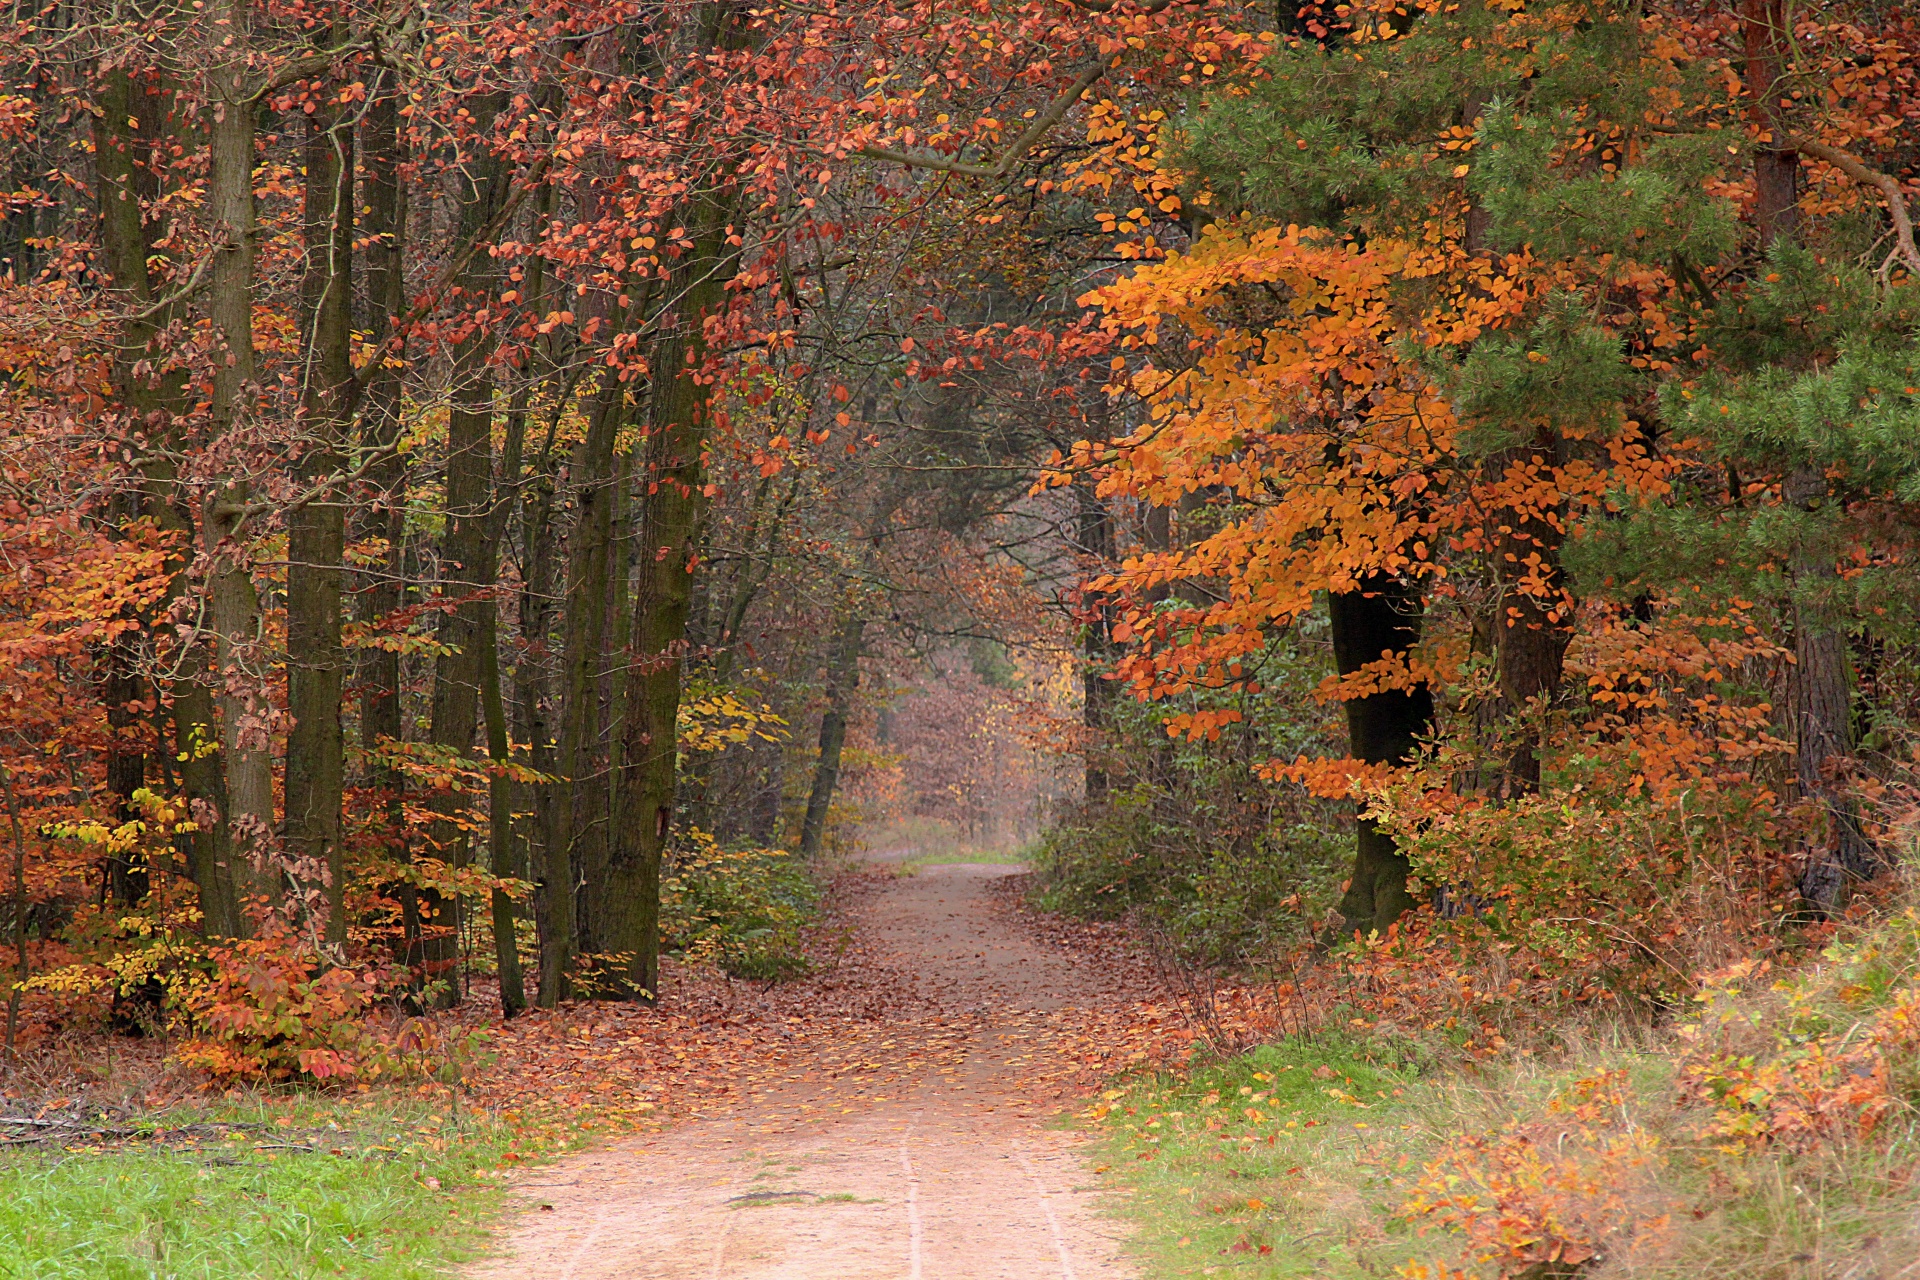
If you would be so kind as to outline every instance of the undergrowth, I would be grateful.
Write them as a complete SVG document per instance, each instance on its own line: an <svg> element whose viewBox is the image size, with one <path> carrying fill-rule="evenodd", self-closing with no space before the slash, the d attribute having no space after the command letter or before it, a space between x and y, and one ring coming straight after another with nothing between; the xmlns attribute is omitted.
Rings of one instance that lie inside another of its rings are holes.
<svg viewBox="0 0 1920 1280"><path fill-rule="evenodd" d="M1474 1056L1439 1037L1296 1038L1178 1075L1156 1075L1112 1091L1088 1114L1105 1136L1107 1169L1125 1191L1124 1210L1142 1224L1136 1244L1158 1274L1325 1278L1396 1275L1408 1280L1575 1277L1691 1280L1703 1276L1806 1280L1920 1275L1920 985L1920 912L1911 909L1856 931L1790 971L1749 960L1706 978L1684 1009L1662 1027L1619 1020L1560 1027L1551 1052Z"/></svg>
<svg viewBox="0 0 1920 1280"><path fill-rule="evenodd" d="M671 852L661 880L662 948L689 963L712 963L733 978L783 980L805 973L810 966L802 945L804 927L817 920L822 890L803 859L782 850L766 848L727 849L705 833L695 830L684 847Z"/></svg>

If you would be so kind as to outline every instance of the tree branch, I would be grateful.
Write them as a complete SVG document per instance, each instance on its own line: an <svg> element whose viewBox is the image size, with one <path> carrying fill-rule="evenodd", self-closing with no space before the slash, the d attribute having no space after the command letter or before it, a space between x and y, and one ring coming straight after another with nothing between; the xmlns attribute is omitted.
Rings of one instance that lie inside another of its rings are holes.
<svg viewBox="0 0 1920 1280"><path fill-rule="evenodd" d="M539 187L552 163L552 153L540 157L524 177L513 184L513 190L494 217L465 243L444 266L438 278L407 313L393 324L388 335L354 373L355 388L363 389L390 350L407 335L412 326L438 303L439 295L449 286L480 246L491 241L510 218L526 195Z"/></svg>
<svg viewBox="0 0 1920 1280"><path fill-rule="evenodd" d="M1793 150L1830 164L1858 183L1878 189L1886 199L1896 239L1896 250L1880 268L1879 274L1884 282L1895 256L1904 260L1908 269L1916 278L1920 278L1920 248L1916 247L1914 229L1904 194L1897 179L1873 169L1848 152L1810 139L1790 136L1781 140L1783 149Z"/></svg>
<svg viewBox="0 0 1920 1280"><path fill-rule="evenodd" d="M918 168L992 179L1004 178L1043 136L1064 117L1066 112L1109 68L1109 58L1101 57L1084 69L1068 89L1054 99L992 166L967 163L930 153L912 153L874 146L862 148L859 153L868 157Z"/></svg>

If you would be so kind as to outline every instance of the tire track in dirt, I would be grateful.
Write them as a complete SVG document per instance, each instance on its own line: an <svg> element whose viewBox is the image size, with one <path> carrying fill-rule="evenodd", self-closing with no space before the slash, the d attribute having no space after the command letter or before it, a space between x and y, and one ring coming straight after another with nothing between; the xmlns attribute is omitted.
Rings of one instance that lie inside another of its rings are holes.
<svg viewBox="0 0 1920 1280"><path fill-rule="evenodd" d="M1036 941L994 899L995 882L1018 868L955 864L924 867L859 896L846 914L859 946L882 972L894 973L921 1013L874 1027L861 1062L789 1062L726 1108L660 1132L615 1143L527 1174L517 1193L522 1207L496 1258L466 1273L475 1280L1132 1280L1137 1273L1119 1256L1121 1227L1099 1214L1097 1178L1075 1136L1045 1122L1059 1107L1060 1064L1052 1060L1057 1027L1142 994L1142 976L1130 966L1096 964Z"/></svg>

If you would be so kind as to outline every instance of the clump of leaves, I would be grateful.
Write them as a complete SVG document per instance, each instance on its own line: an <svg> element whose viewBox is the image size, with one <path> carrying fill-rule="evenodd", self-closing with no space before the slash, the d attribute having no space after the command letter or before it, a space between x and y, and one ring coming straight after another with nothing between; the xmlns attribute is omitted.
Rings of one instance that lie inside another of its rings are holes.
<svg viewBox="0 0 1920 1280"><path fill-rule="evenodd" d="M663 871L661 921L663 947L688 962L713 964L731 977L771 981L789 979L806 972L810 964L802 948L802 931L817 915L821 890L802 862L786 851L770 848L723 848L711 835L695 829L684 846L671 854Z"/></svg>

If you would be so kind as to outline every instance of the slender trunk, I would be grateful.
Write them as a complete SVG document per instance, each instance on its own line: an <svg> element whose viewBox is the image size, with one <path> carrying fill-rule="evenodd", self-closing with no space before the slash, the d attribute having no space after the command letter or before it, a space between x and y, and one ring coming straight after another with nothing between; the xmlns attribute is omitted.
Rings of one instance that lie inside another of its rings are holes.
<svg viewBox="0 0 1920 1280"><path fill-rule="evenodd" d="M1791 32L1786 0L1742 0L1742 16L1746 90L1749 120L1778 144L1787 134L1779 99L1790 90L1786 80L1786 53ZM1792 242L1798 231L1798 152L1764 144L1754 150L1755 220L1763 250L1779 241Z"/></svg>
<svg viewBox="0 0 1920 1280"><path fill-rule="evenodd" d="M483 659L483 702L489 757L495 768L489 782L489 868L496 878L525 879L525 869L515 837L513 817L514 784L503 767L510 762L510 745L501 688L495 618L489 617ZM503 1015L510 1018L526 1008L526 997L518 950L515 902L506 892L495 888L490 897L490 911Z"/></svg>
<svg viewBox="0 0 1920 1280"><path fill-rule="evenodd" d="M345 541L345 495L328 491L291 514L288 529L287 618L289 726L284 779L287 841L302 892L319 898L307 907L322 912L325 944L343 959L346 934L342 832L344 745L341 715L346 661L342 632L342 587ZM302 373L302 419L305 435L297 473L305 486L323 483L339 468L354 372L351 364L353 200L352 131L338 120L333 106L324 104L308 116L302 316L307 346Z"/></svg>
<svg viewBox="0 0 1920 1280"><path fill-rule="evenodd" d="M1338 672L1347 677L1386 657L1403 661L1419 641L1423 608L1414 584L1380 572L1363 577L1355 590L1329 594L1331 637ZM1346 932L1384 930L1414 905L1407 889L1409 865L1390 835L1356 814L1356 841L1353 872L1339 908ZM1434 712L1432 693L1424 682L1409 689L1384 691L1345 701L1352 758L1374 764L1400 765L1411 759L1421 736L1431 732Z"/></svg>
<svg viewBox="0 0 1920 1280"><path fill-rule="evenodd" d="M13 939L16 951L15 981L9 987L6 1023L6 1050L10 1058L15 1054L20 1000L26 983L30 976L26 921L27 915L26 848L11 771L0 763L0 786L4 791L14 853L12 871Z"/></svg>
<svg viewBox="0 0 1920 1280"><path fill-rule="evenodd" d="M148 263L154 252L143 209L154 187L149 170L136 159L143 142L149 148L160 134L146 100L125 66L106 71L100 81L100 111L92 123L102 255L114 298L128 313L118 333L111 378L123 414L152 432L160 428L177 394L179 378L160 379L142 370L156 335ZM140 633L125 633L109 649L103 693L111 736L106 763L108 790L114 798L116 820L123 823L135 817L131 796L145 784L147 759L143 741L149 731L142 710L150 689L139 671ZM108 857L107 888L110 901L129 906L143 899L151 886L148 871L121 854ZM117 528L147 512L152 464L148 462L140 486L115 498L112 516ZM163 527L181 522L171 507L153 514ZM172 595L180 589L181 564L174 563Z"/></svg>
<svg viewBox="0 0 1920 1280"><path fill-rule="evenodd" d="M1792 602L1795 660L1789 676L1788 699L1795 737L1795 782L1801 798L1815 803L1828 818L1827 844L1811 851L1800 888L1811 907L1824 914L1838 905L1848 879L1869 879L1886 869L1884 856L1864 831L1856 809L1834 776L1834 764L1851 756L1851 700L1846 637L1812 598L1837 577L1831 553L1816 540L1801 539L1790 554L1796 593ZM1742 0L1746 96L1750 121L1777 143L1789 132L1782 101L1789 88L1786 74L1792 27L1787 0ZM1755 220L1762 249L1796 241L1799 229L1798 154L1793 150L1761 145L1754 152ZM1811 513L1828 498L1828 484L1819 466L1802 465L1788 475L1782 491L1787 504Z"/></svg>
<svg viewBox="0 0 1920 1280"><path fill-rule="evenodd" d="M446 530L442 543L443 593L460 602L440 616L437 637L444 648L434 662L430 741L464 758L472 753L479 724L479 696L484 659L481 648L489 637L496 556L490 533L494 381L490 361L496 342L492 327L483 327L462 340L454 352L444 491ZM423 981L446 984L437 989L437 1003L446 1008L460 1000L458 958L461 902L425 888L418 891L418 935L412 952ZM491 220L505 196L506 169L496 157L485 154L471 161L476 171L464 194L461 239L477 235ZM466 866L472 854L467 833L454 817L464 798L454 794L437 794L432 808L443 817L431 824L424 852L457 869ZM476 252L461 277L461 298L482 306L496 284L493 260L484 247Z"/></svg>
<svg viewBox="0 0 1920 1280"><path fill-rule="evenodd" d="M549 664L557 570L553 544L553 513L556 495L555 478L544 464L536 473L534 498L523 521L525 555L518 609L521 655L514 672L514 706L534 771L550 776L557 772ZM551 892L546 884L571 885L571 863L554 843L561 824L558 812L568 799L564 786L542 784L534 786L535 818L529 833L533 843L528 861L528 878L535 882L533 905L540 944L541 982L557 992L558 978L547 978L547 955L558 950L562 957L556 975L568 971L573 943L572 894Z"/></svg>
<svg viewBox="0 0 1920 1280"><path fill-rule="evenodd" d="M577 875L580 886L580 948L583 955L598 955L603 949L596 926L606 879L615 802L610 788L621 767L628 692L623 669L632 641L632 619L628 609L631 581L638 545L629 493L632 486L634 455L629 452L616 455L608 503L607 587L603 597L608 611L603 626L602 652L618 659L596 663L590 699L587 739L591 744L591 766L579 784L576 811L580 822L575 841Z"/></svg>
<svg viewBox="0 0 1920 1280"><path fill-rule="evenodd" d="M615 784L621 811L613 829L603 907L602 944L607 951L630 955L624 981L608 994L651 1000L658 989L660 867L673 822L677 776L677 732L686 632L700 532L706 509L703 461L709 410L709 385L698 376L707 354L705 320L721 311L736 255L727 242L729 216L722 202L709 198L694 218L694 245L674 274L672 294L653 349L650 427L638 578L634 600L633 653L629 661L623 775Z"/></svg>
<svg viewBox="0 0 1920 1280"><path fill-rule="evenodd" d="M1114 659L1114 645L1111 638L1112 608L1105 596L1090 594L1082 601L1083 725L1087 733L1084 760L1084 799L1090 806L1105 803L1110 787L1106 756L1115 690L1114 682L1106 678ZM1093 573L1105 572L1117 557L1111 512L1090 483L1075 486L1079 551L1090 560Z"/></svg>
<svg viewBox="0 0 1920 1280"><path fill-rule="evenodd" d="M837 631L829 660L826 708L822 715L815 771L802 826L801 853L810 860L819 853L839 775L852 698L859 682L859 663L864 637L865 619L856 614L843 621Z"/></svg>
<svg viewBox="0 0 1920 1280"><path fill-rule="evenodd" d="M363 120L362 260L368 337L376 348L389 339L395 319L405 310L403 259L406 234L406 206L399 172L402 159L397 92L383 75ZM400 655L393 650L371 647L361 650L356 666L361 750L368 763L367 781L383 803L389 856L403 863L409 858L404 774L385 759L386 745L404 740ZM370 465L364 534L385 544L385 564L370 570L354 595L356 621L370 630L401 606L404 576L405 457L395 452ZM399 370L384 364L365 379L361 448L381 452L393 450L401 429ZM409 885L394 886L407 917L417 919L417 907Z"/></svg>
<svg viewBox="0 0 1920 1280"><path fill-rule="evenodd" d="M1794 661L1789 674L1788 699L1795 741L1795 782L1799 797L1816 805L1827 821L1826 843L1811 851L1799 888L1812 909L1825 914L1838 907L1849 883L1872 879L1889 869L1884 854L1866 832L1857 807L1836 772L1853 755L1851 686L1846 635L1833 624L1818 598L1839 584L1832 551L1818 538L1797 539L1790 562L1796 592L1792 602ZM1815 513L1828 496L1826 477L1817 467L1797 467L1784 484L1785 501L1799 510Z"/></svg>
<svg viewBox="0 0 1920 1280"><path fill-rule="evenodd" d="M586 802L597 761L599 671L605 657L606 604L610 566L615 444L623 415L626 388L609 373L596 396L588 432L576 451L573 470L577 515L569 537L561 723L557 764L562 780L552 806L546 863L540 882L552 935L544 939L539 999L545 1008L569 996L573 965L580 948L578 847L583 826L595 818ZM585 897L590 912L599 906L595 883Z"/></svg>
<svg viewBox="0 0 1920 1280"><path fill-rule="evenodd" d="M243 911L232 932L250 933L249 904L271 910L278 905L280 874L275 862L270 706L266 695L272 672L264 647L264 620L252 575L253 557L247 525L250 485L241 476L209 497L202 515L202 553L207 564L219 743L225 771L225 848L218 850L214 874L231 877ZM206 209L219 237L209 273L206 309L222 348L216 353L211 406L216 438L230 436L251 419L258 378L252 327L255 221L252 175L255 158L254 89L243 59L236 57L213 70ZM227 38L244 49L250 25L246 0L228 0L222 7Z"/></svg>
<svg viewBox="0 0 1920 1280"><path fill-rule="evenodd" d="M496 878L525 879L526 868L516 838L514 819L515 784L505 769L512 757L499 658L499 607L497 597L488 600L482 646L482 707L490 763L488 868ZM529 395L528 385L521 383L509 408L505 443L488 524L487 542L495 549L502 545L518 505ZM517 942L515 900L497 888L490 893L490 913L503 1015L511 1018L527 1006Z"/></svg>

